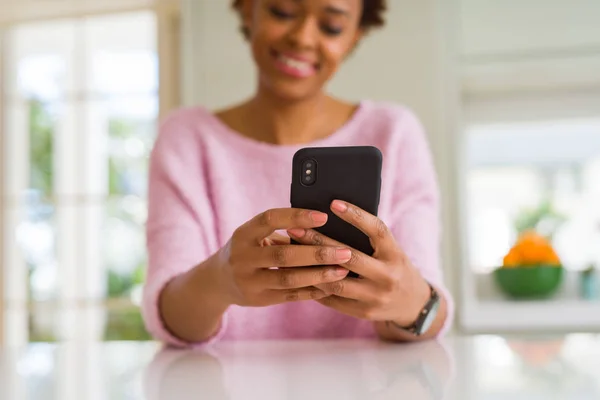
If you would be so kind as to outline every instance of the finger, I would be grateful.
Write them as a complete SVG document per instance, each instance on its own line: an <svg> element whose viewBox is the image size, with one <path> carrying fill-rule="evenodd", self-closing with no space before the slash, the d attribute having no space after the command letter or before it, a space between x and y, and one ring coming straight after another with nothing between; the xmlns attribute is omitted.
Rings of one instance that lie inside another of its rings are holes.
<svg viewBox="0 0 600 400"><path fill-rule="evenodd" d="M378 260L366 254L355 249L350 248L351 256L349 260L341 265L360 276L373 280L377 280L386 276L386 269L384 264ZM289 235L300 244L318 246L344 246L344 245L312 229L292 229L287 231Z"/></svg>
<svg viewBox="0 0 600 400"><path fill-rule="evenodd" d="M287 231L290 236L299 243L308 245L319 246L328 246L341 247L346 246L340 242L326 236L314 230L310 229L294 228Z"/></svg>
<svg viewBox="0 0 600 400"><path fill-rule="evenodd" d="M289 245L290 243L290 238L277 233L273 233L261 241L261 246L266 247L266 246L281 245Z"/></svg>
<svg viewBox="0 0 600 400"><path fill-rule="evenodd" d="M272 300L272 303L277 304L285 302L292 302L308 300L320 300L329 296L319 289L315 287L307 287L305 288L292 289L282 290L273 290L269 292L269 296Z"/></svg>
<svg viewBox="0 0 600 400"><path fill-rule="evenodd" d="M261 268L282 267L298 267L322 265L339 265L348 262L352 256L352 252L346 247L316 246L294 245L284 245L280 246L259 247L248 249L248 256L249 260L253 260L257 266Z"/></svg>
<svg viewBox="0 0 600 400"><path fill-rule="evenodd" d="M326 267L283 268L275 269L266 269L259 272L258 277L264 286L270 289L295 289L330 283L341 280L347 276L349 272L346 268L331 266Z"/></svg>
<svg viewBox="0 0 600 400"><path fill-rule="evenodd" d="M356 300L350 299L334 296L327 296L317 300L321 304L327 307L334 309L339 312L356 318L363 319L367 319L368 314L366 305Z"/></svg>
<svg viewBox="0 0 600 400"><path fill-rule="evenodd" d="M394 248L395 243L391 234L386 224L379 218L352 204L339 200L334 200L331 205L331 210L339 217L357 228L369 237L373 246L377 250L382 250Z"/></svg>
<svg viewBox="0 0 600 400"><path fill-rule="evenodd" d="M328 216L324 213L303 209L284 208L280 209L274 209L268 210L256 216L244 224L238 229L237 233L251 241L259 242L277 230L283 229L300 228L314 228L324 225L327 221Z"/></svg>
<svg viewBox="0 0 600 400"><path fill-rule="evenodd" d="M376 302L377 298L376 292L371 281L362 279L345 279L341 280L314 285L327 294L339 297L356 300L366 303L372 304Z"/></svg>

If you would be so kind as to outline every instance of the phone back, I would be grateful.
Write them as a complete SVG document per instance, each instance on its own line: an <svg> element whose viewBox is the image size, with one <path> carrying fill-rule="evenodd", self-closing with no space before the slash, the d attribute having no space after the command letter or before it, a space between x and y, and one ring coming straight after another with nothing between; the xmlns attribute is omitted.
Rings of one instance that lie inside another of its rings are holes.
<svg viewBox="0 0 600 400"><path fill-rule="evenodd" d="M293 173L291 191L291 207L296 208L302 208L320 211L328 214L329 218L327 224L316 230L329 237L372 256L373 251L368 237L356 228L337 217L330 209L331 202L336 199L347 201L377 216L380 195L381 181L382 155L377 147L365 146L355 147L323 147L303 148L296 153L293 158Z"/></svg>

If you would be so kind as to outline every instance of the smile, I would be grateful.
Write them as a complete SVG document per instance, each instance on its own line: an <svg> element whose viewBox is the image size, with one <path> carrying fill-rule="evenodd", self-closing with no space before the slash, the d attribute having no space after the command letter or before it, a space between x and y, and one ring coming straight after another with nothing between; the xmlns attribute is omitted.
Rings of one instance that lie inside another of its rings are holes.
<svg viewBox="0 0 600 400"><path fill-rule="evenodd" d="M316 65L310 62L298 59L299 58L287 56L280 53L274 52L273 55L275 59L275 64L276 68L285 74L293 77L300 78L306 78L315 75L318 69Z"/></svg>

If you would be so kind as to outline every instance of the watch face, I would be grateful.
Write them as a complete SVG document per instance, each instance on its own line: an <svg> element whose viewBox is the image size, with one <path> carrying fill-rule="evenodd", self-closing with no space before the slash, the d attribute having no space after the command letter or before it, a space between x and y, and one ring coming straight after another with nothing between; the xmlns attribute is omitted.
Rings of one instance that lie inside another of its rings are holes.
<svg viewBox="0 0 600 400"><path fill-rule="evenodd" d="M419 330L419 334L423 334L427 332L435 320L440 306L440 301L437 301L431 308L429 312L423 321L423 323L420 328Z"/></svg>

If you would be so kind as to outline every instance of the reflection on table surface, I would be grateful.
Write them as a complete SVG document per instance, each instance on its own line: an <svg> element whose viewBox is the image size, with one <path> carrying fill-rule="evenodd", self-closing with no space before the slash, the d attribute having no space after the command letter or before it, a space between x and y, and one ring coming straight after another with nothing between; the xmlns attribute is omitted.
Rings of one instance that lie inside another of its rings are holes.
<svg viewBox="0 0 600 400"><path fill-rule="evenodd" d="M546 338L485 336L447 338L443 341L412 344L397 344L363 341L224 342L209 348L190 351L164 349L157 343L123 342L61 345L35 344L22 349L0 349L0 400L39 399L145 399L149 400L178 399L258 399L262 400L277 399L495 399L600 399L600 336L576 334Z"/></svg>
<svg viewBox="0 0 600 400"><path fill-rule="evenodd" d="M244 343L220 347L204 352L178 352L166 351L158 353L149 367L146 385L148 399L166 399L174 393L181 399L195 399L198 393L210 393L210 399L396 399L399 393L408 398L441 399L451 374L451 357L440 343L435 342L402 346L366 341L320 342L274 343L267 345Z"/></svg>

